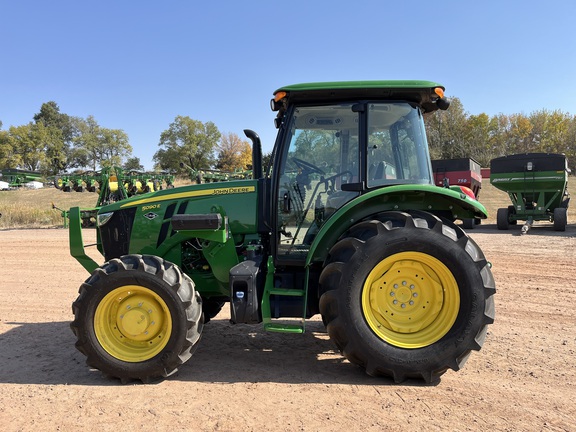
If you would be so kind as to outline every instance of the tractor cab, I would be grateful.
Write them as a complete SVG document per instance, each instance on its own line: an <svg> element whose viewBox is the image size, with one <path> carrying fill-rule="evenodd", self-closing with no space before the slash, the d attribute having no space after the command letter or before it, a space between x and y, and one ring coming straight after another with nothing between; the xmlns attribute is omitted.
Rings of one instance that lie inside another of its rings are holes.
<svg viewBox="0 0 576 432"><path fill-rule="evenodd" d="M274 200L277 204L276 223L278 230L277 245L278 259L286 261L304 259L316 234L327 219L346 203L362 194L375 188L403 184L432 184L430 162L421 111L407 102L367 101L334 104L293 107L286 116L286 123L282 124L275 167L278 171L274 177Z"/></svg>
<svg viewBox="0 0 576 432"><path fill-rule="evenodd" d="M273 110L278 111L276 122L279 131L273 158L275 162L271 172L272 182L272 224L277 230L273 242L276 252L277 263L302 265L319 230L336 211L355 198L375 189L395 185L434 184L423 120L424 111L449 106L443 97L443 88L432 83L410 82L363 82L359 83L332 83L329 92L316 83L285 87L276 91L271 104ZM371 87L387 87L388 91L384 98L379 90L366 90Z"/></svg>

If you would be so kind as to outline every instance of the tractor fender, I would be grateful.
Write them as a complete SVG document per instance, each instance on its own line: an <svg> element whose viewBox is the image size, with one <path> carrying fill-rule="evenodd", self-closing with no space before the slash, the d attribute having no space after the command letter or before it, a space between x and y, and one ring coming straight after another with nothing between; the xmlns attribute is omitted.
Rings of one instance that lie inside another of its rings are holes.
<svg viewBox="0 0 576 432"><path fill-rule="evenodd" d="M336 211L320 229L311 245L305 265L309 265L313 262L323 262L326 258L330 249L342 234L351 226L358 222L378 213L386 211L402 211L417 210L426 211L440 215L450 215L454 219L473 218L486 219L487 211L483 205L464 193L450 188L444 188L433 185L417 185L412 184L390 186L370 191L353 199Z"/></svg>

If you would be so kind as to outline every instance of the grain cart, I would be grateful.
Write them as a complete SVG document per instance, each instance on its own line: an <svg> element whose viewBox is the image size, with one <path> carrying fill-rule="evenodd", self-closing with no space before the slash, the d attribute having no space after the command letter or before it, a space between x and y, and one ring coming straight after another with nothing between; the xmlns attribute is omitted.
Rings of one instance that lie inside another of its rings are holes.
<svg viewBox="0 0 576 432"><path fill-rule="evenodd" d="M42 180L42 174L38 172L34 171L17 169L11 169L7 168L0 171L0 177L5 182L9 183L9 188L16 188L24 186L27 183Z"/></svg>
<svg viewBox="0 0 576 432"><path fill-rule="evenodd" d="M456 159L450 159L432 160L432 167L435 184L442 187L462 187L470 189L467 192L477 200L480 194L482 179L480 164L475 160L471 158L458 158ZM477 218L473 219L463 219L463 226L467 229L473 229L475 225L479 224L481 219Z"/></svg>
<svg viewBox="0 0 576 432"><path fill-rule="evenodd" d="M329 336L346 358L373 376L389 376L398 383L411 377L433 383L448 369L459 370L472 350L480 350L489 324L493 322L495 286L490 267L479 246L452 221L458 218L486 218L485 207L461 191L434 186L423 120L424 114L449 107L441 85L425 81L365 81L301 84L278 88L271 102L278 131L270 168L263 173L259 135L247 129L244 134L253 142L253 178L179 187L133 197L100 208L97 217L97 246L106 261L100 265L85 253L78 207L70 210L70 252L91 275L81 286L73 307L74 318L71 327L77 339L76 346L87 358L87 365L124 382L136 379L147 383L170 375L193 355L205 324L229 302L231 323L261 324L266 331L297 334L305 331L306 319L320 313Z"/></svg>
<svg viewBox="0 0 576 432"><path fill-rule="evenodd" d="M567 211L570 198L567 189L568 175L570 171L567 164L567 158L562 154L538 153L529 153L511 155L492 159L490 179L492 185L508 194L513 205L497 210L497 227L501 230L508 230L510 225L516 225L518 221L525 221L522 232L527 233L534 221L548 221L553 222L555 231L565 231L567 223Z"/></svg>

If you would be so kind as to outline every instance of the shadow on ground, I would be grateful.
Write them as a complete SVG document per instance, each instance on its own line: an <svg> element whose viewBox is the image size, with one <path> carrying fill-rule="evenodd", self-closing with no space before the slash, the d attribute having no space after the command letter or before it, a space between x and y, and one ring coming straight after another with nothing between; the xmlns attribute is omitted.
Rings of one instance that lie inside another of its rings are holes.
<svg viewBox="0 0 576 432"><path fill-rule="evenodd" d="M305 383L333 383L363 385L394 385L393 381L387 378L376 378L366 375L362 369L345 361L328 338L321 322L312 321L303 335L282 334L264 332L260 326L232 325L225 319L216 319L205 325L202 339L194 356L167 380L211 383L216 382L222 383L271 382L300 384ZM57 385L62 384L107 386L119 385L120 381L104 377L99 371L91 370L85 365L85 357L74 348L75 338L67 322L48 322L44 323L6 323L15 327L0 336L0 383ZM419 381L409 381L402 385L425 385Z"/></svg>

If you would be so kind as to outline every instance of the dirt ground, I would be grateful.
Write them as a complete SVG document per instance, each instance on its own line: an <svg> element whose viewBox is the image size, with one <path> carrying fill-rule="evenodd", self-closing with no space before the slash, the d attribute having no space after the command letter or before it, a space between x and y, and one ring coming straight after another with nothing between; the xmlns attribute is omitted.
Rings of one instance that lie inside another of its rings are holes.
<svg viewBox="0 0 576 432"><path fill-rule="evenodd" d="M176 375L156 385L122 385L86 368L84 357L74 347L75 339L68 325L72 319L71 306L79 286L88 275L68 253L66 229L0 231L0 429L4 431L116 431L120 430L159 431L401 431L443 430L460 431L576 431L576 226L573 222L564 233L554 232L550 224L536 225L527 235L519 236L520 228L501 233L488 223L470 231L492 263L497 286L496 321L490 328L483 350L473 353L461 372L448 371L437 385L409 382L398 385L389 380L369 377L363 371L343 360L328 338L318 317L310 322L304 335L285 335L263 332L259 326L230 325L227 308L205 327L203 338L195 355Z"/></svg>

